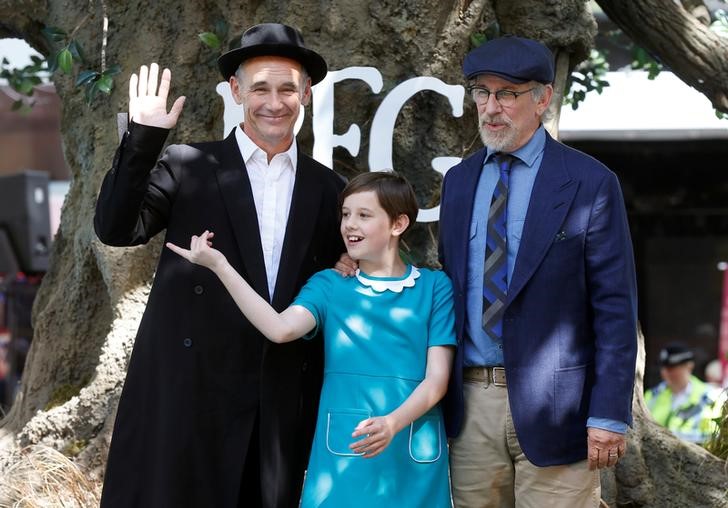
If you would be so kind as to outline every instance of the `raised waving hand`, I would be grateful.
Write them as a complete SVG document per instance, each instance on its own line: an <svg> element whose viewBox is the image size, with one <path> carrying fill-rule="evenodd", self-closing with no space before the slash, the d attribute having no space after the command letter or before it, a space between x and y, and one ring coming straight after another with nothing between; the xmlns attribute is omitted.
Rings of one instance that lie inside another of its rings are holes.
<svg viewBox="0 0 728 508"><path fill-rule="evenodd" d="M181 96L175 100L169 112L167 112L167 100L171 82L171 71L165 68L162 73L161 78L158 83L159 73L159 67L157 63L152 63L149 67L142 65L138 74L132 74L129 83L129 117L136 123L149 126L171 129L175 126L183 108L185 97Z"/></svg>

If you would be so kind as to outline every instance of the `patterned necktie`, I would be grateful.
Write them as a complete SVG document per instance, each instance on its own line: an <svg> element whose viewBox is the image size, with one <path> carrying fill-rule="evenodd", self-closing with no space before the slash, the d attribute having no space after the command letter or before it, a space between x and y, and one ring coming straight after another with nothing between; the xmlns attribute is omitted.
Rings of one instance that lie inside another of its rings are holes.
<svg viewBox="0 0 728 508"><path fill-rule="evenodd" d="M506 154L497 154L496 159L499 169L499 179L494 190L488 215L483 290L483 314L482 325L484 330L491 339L498 341L502 338L502 318L507 292L507 205L510 169L514 158Z"/></svg>

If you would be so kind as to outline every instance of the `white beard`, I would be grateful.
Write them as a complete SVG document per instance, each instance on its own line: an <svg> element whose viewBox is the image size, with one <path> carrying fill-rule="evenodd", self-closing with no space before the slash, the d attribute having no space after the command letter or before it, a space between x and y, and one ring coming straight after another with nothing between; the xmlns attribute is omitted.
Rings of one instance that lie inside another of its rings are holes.
<svg viewBox="0 0 728 508"><path fill-rule="evenodd" d="M519 131L510 120L504 117L487 117L483 116L478 119L478 124L480 136L484 145L497 152L510 152L515 146L519 136ZM495 119L507 125L507 127L496 132L490 132L482 124Z"/></svg>

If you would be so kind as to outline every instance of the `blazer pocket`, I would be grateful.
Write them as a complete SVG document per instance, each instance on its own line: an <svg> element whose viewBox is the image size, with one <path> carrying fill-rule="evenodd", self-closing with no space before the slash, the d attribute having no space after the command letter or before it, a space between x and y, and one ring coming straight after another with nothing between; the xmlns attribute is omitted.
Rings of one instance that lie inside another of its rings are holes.
<svg viewBox="0 0 728 508"><path fill-rule="evenodd" d="M411 459L418 463L430 463L435 462L440 458L442 451L441 421L439 415L435 414L431 415L425 414L410 425L409 444L409 451Z"/></svg>
<svg viewBox="0 0 728 508"><path fill-rule="evenodd" d="M371 416L370 411L359 409L341 409L333 408L328 410L327 418L326 437L326 445L329 452L338 456L360 456L364 453L355 453L349 447L354 441L351 435L358 424Z"/></svg>
<svg viewBox="0 0 728 508"><path fill-rule="evenodd" d="M546 261L552 269L553 273L576 273L583 264L584 256L584 236L583 231L576 233L571 236L564 236L567 234L562 231L555 238L546 256Z"/></svg>
<svg viewBox="0 0 728 508"><path fill-rule="evenodd" d="M564 424L575 419L586 419L588 408L588 401L585 395L590 391L592 383L590 374L592 364L591 363L557 370L554 375L554 391L555 403L554 407L556 424Z"/></svg>

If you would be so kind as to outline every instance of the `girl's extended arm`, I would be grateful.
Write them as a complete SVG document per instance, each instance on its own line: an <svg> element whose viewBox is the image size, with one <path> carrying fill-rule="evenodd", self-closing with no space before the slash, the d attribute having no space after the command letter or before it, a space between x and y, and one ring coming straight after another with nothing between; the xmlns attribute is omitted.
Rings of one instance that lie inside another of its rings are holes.
<svg viewBox="0 0 728 508"><path fill-rule="evenodd" d="M387 415L369 418L360 422L353 433L352 437L368 436L354 443L349 447L356 453L364 453L366 458L374 457L383 451L391 441L395 434L424 414L442 399L446 392L455 348L448 346L434 346L428 348L426 372L425 377L405 401L396 409Z"/></svg>
<svg viewBox="0 0 728 508"><path fill-rule="evenodd" d="M279 313L264 299L254 291L229 263L221 252L211 247L211 240L214 234L206 230L201 236L192 236L190 250L182 248L167 242L167 247L189 261L206 267L212 270L219 278L247 319L270 340L278 343L289 342L302 336L313 329L316 325L315 317L304 307L293 305Z"/></svg>

